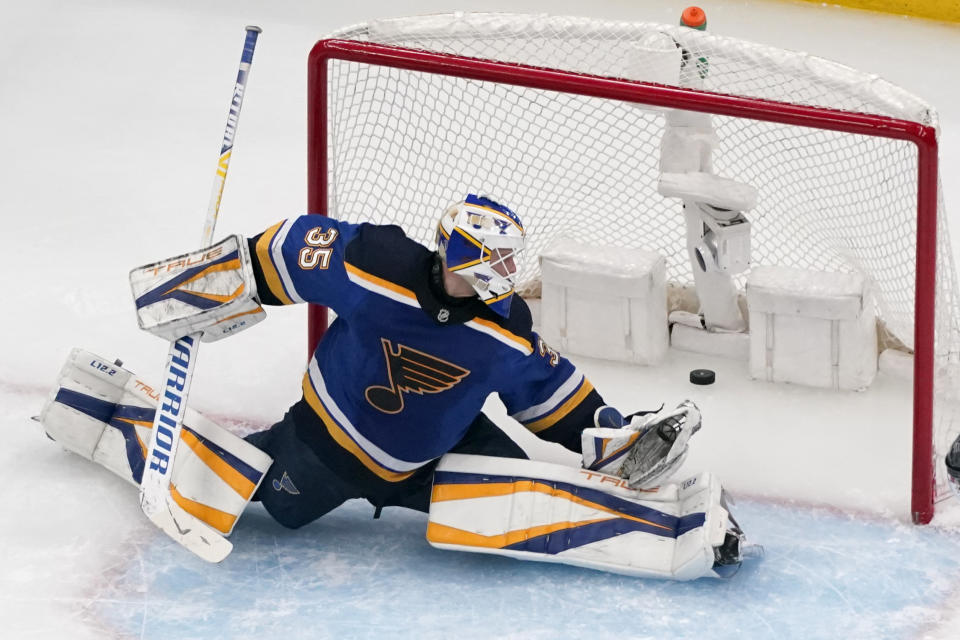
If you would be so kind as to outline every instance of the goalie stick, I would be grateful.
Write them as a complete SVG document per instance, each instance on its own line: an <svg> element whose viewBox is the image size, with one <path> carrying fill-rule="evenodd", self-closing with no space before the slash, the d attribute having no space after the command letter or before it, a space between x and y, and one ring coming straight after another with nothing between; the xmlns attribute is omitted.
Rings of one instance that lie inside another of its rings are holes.
<svg viewBox="0 0 960 640"><path fill-rule="evenodd" d="M166 534L201 558L210 562L220 562L232 551L232 544L218 532L185 510L177 501L182 500L171 481L173 463L180 440L182 425L198 350L201 333L195 333L171 342L163 375L164 385L159 399L140 487L140 505L147 517ZM245 42L224 135L212 192L204 225L201 246L206 247L212 243L213 236L235 136L247 78L260 28L247 25Z"/></svg>

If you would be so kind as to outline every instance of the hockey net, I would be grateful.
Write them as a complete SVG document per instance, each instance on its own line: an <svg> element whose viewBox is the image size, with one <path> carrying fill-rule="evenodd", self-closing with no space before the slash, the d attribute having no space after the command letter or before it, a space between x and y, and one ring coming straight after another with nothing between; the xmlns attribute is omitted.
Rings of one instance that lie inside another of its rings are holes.
<svg viewBox="0 0 960 640"><path fill-rule="evenodd" d="M521 213L531 239L523 256L521 294L539 294L539 253L557 237L568 236L586 244L640 247L666 255L668 282L683 289L693 284L686 252L685 225L676 200L657 193L659 149L668 107L712 113L717 138L713 172L757 187L760 201L748 214L753 226L751 263L865 274L875 289L878 318L887 344L916 355L912 515L917 522L930 521L935 497L945 490L937 461L952 441L956 384L949 374L960 350L957 286L936 165L937 114L927 103L881 79L823 59L680 27L574 18L493 14L448 14L376 21L341 30L315 46L310 59L309 208L342 219L399 224L415 239L432 246L438 212L470 191L494 196ZM313 310L312 345L325 326L325 315Z"/></svg>

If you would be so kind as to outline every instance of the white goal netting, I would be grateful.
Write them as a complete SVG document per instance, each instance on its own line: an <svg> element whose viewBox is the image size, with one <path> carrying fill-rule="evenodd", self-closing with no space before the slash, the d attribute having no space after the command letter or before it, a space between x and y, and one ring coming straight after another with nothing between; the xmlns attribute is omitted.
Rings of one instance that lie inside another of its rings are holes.
<svg viewBox="0 0 960 640"><path fill-rule="evenodd" d="M912 142L819 128L765 122L750 117L768 101L888 117L938 127L936 111L918 98L881 79L823 59L676 26L555 17L490 14L449 14L377 21L341 30L330 37L607 77L683 87L752 99L742 116L713 115L716 138L712 161L714 174L750 184L760 191L757 207L746 213L753 226L751 262L833 272L859 272L868 277L876 294L877 312L889 342L908 352L915 348L914 332L918 194L918 151ZM471 192L490 195L519 212L531 238L524 256L522 290L530 296L538 293L539 253L559 236L594 245L614 245L654 250L666 256L668 281L679 287L692 286L680 203L656 192L666 110L611 99L332 59L328 72L328 213L342 219L400 223L410 236L431 245L439 211ZM953 435L951 402L955 384L946 373L960 352L957 287L942 197L937 189L938 214L936 254L936 390L935 447L943 453Z"/></svg>

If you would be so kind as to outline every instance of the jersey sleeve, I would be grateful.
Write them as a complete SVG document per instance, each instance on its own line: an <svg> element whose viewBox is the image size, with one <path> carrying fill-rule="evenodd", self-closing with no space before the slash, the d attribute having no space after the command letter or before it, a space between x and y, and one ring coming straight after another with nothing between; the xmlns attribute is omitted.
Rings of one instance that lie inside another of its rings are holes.
<svg viewBox="0 0 960 640"><path fill-rule="evenodd" d="M521 361L520 371L511 372L512 380L511 387L499 394L511 416L542 439L560 444L577 453L581 452L581 432L584 428L593 426L593 416L597 408L604 404L603 399L590 382L570 361L549 347L535 332L531 332L533 352Z"/></svg>
<svg viewBox="0 0 960 640"><path fill-rule="evenodd" d="M356 236L358 226L319 215L305 215L279 222L248 240L260 302L269 305L286 305L306 302L328 306L335 310L348 302L351 291L345 269L344 258L347 247Z"/></svg>

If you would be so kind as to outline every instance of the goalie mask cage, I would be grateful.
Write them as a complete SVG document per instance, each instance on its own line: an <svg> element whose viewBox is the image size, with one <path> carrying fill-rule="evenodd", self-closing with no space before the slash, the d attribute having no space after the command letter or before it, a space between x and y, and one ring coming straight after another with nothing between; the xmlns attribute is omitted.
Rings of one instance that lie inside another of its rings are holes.
<svg viewBox="0 0 960 640"><path fill-rule="evenodd" d="M915 522L928 523L945 484L936 471L952 437L956 392L949 373L958 356L957 289L938 178L937 115L919 99L879 78L815 57L674 26L557 17L460 13L376 21L345 29L316 44L308 60L308 210L347 220L400 224L409 236L431 247L439 213L469 192L491 195L514 208L525 222L529 240L522 258L521 294L538 295L539 253L560 235L588 244L641 247L666 256L668 282L678 287L692 287L680 201L657 194L659 148L668 109L711 113L716 135L712 172L758 188L758 205L747 214L752 224L752 262L823 271L862 273L872 285L885 342L914 355L912 509ZM326 309L310 308L310 350L326 327Z"/></svg>

